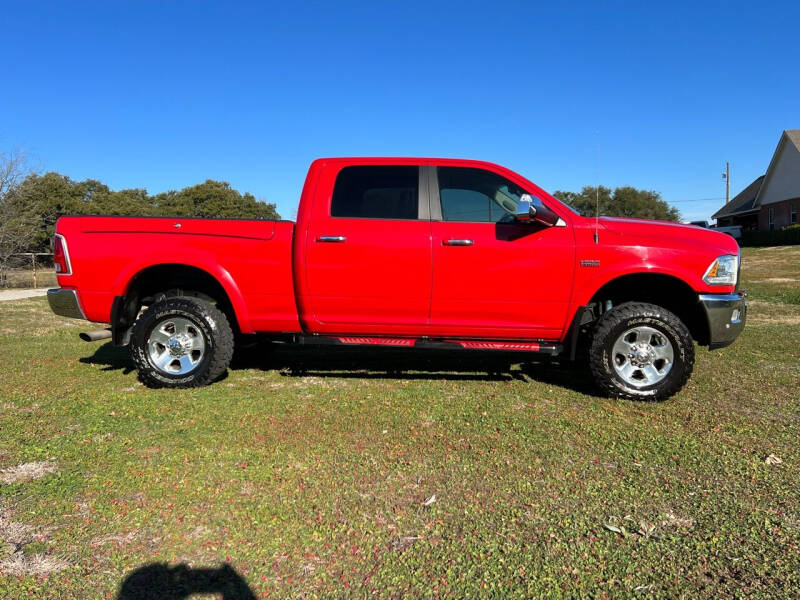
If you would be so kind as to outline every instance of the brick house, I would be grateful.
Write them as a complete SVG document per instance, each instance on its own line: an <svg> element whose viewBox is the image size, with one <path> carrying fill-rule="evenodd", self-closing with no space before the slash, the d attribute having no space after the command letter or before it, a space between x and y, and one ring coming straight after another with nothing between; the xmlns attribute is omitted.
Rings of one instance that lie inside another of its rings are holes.
<svg viewBox="0 0 800 600"><path fill-rule="evenodd" d="M784 131L765 174L755 180L712 216L720 226L733 225L741 225L744 231L758 230L763 231L774 230L799 223L798 216L800 209L800 129Z"/></svg>

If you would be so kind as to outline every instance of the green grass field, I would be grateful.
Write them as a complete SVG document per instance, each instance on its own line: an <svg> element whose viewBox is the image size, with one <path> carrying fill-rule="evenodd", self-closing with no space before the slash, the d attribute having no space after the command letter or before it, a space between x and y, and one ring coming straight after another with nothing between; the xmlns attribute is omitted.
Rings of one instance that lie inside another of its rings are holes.
<svg viewBox="0 0 800 600"><path fill-rule="evenodd" d="M0 598L182 598L193 592L215 592L209 597L242 598L420 597L797 598L800 583L800 247L744 250L743 287L752 291L748 324L737 344L717 352L699 351L695 374L683 392L664 403L636 403L597 397L583 374L555 365L514 364L484 356L282 350L237 364L223 380L205 389L181 391L147 390L138 384L125 350L77 340L87 324L51 315L44 299L0 303Z"/></svg>

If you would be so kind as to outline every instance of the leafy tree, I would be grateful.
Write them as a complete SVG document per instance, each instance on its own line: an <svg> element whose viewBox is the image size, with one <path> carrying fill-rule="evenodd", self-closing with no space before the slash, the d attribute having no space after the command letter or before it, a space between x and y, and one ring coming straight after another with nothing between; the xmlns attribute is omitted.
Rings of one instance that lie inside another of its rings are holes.
<svg viewBox="0 0 800 600"><path fill-rule="evenodd" d="M617 187L613 191L609 188L604 186L595 187L585 186L580 193L565 191L555 191L554 196L572 206L582 214L588 216L595 215L599 195L599 215L606 216L632 217L673 221L679 221L681 217L679 211L662 200L660 194L654 191L640 190L630 186Z"/></svg>
<svg viewBox="0 0 800 600"><path fill-rule="evenodd" d="M274 204L268 204L259 201L250 193L242 194L231 187L229 183L211 180L207 181L201 184L185 188L177 192L169 192L157 195L154 199L154 203L161 215L168 216L181 216L262 219L279 219Z"/></svg>
<svg viewBox="0 0 800 600"><path fill-rule="evenodd" d="M153 200L147 193L145 189L136 188L111 192L107 195L99 195L95 200L96 213L104 215L127 216L153 216L157 214Z"/></svg>
<svg viewBox="0 0 800 600"><path fill-rule="evenodd" d="M91 210L93 203L89 184L82 185L58 173L51 172L43 175L31 174L21 183L16 191L18 197L37 217L37 228L35 240L33 245L36 251L48 251L55 229L55 224L59 216L73 214L93 214Z"/></svg>
<svg viewBox="0 0 800 600"><path fill-rule="evenodd" d="M32 173L23 179L17 176L10 199L9 214L31 215L33 234L25 243L25 250L49 251L57 219L64 215L166 216L257 219L275 220L280 218L274 205L257 200L251 193L242 194L225 182L209 180L201 184L152 196L144 189L129 189L114 191L100 181L89 179L82 181L75 181L64 175L52 172L41 175ZM22 251L18 243L14 252Z"/></svg>

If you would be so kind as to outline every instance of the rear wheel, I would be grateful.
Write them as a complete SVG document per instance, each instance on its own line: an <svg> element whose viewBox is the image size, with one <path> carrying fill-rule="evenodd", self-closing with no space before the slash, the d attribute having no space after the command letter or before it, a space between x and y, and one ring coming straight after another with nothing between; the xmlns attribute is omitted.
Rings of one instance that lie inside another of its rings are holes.
<svg viewBox="0 0 800 600"><path fill-rule="evenodd" d="M160 387L181 388L203 386L219 378L226 370L232 357L234 344L232 330L225 315L215 306L204 300L193 298L172 297L158 301L141 314L134 325L131 337L132 356L140 381L148 387Z"/></svg>
<svg viewBox="0 0 800 600"><path fill-rule="evenodd" d="M652 400L663 400L677 393L685 384L692 373L694 362L694 345L688 329L677 316L663 308L653 304L630 302L618 306L603 315L595 328L590 350L590 368L597 384L612 396L629 399Z"/></svg>

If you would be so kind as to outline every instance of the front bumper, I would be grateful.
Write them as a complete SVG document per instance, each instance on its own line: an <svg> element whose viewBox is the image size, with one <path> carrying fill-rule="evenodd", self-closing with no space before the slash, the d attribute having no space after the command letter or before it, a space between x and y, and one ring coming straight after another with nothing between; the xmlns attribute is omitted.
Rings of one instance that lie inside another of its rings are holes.
<svg viewBox="0 0 800 600"><path fill-rule="evenodd" d="M743 291L731 294L699 294L699 300L705 311L709 327L709 349L718 349L729 345L738 337L745 325L747 305Z"/></svg>
<svg viewBox="0 0 800 600"><path fill-rule="evenodd" d="M86 319L81 307L76 291L71 289L57 288L47 290L47 297L51 310L56 314L62 316L79 319Z"/></svg>

